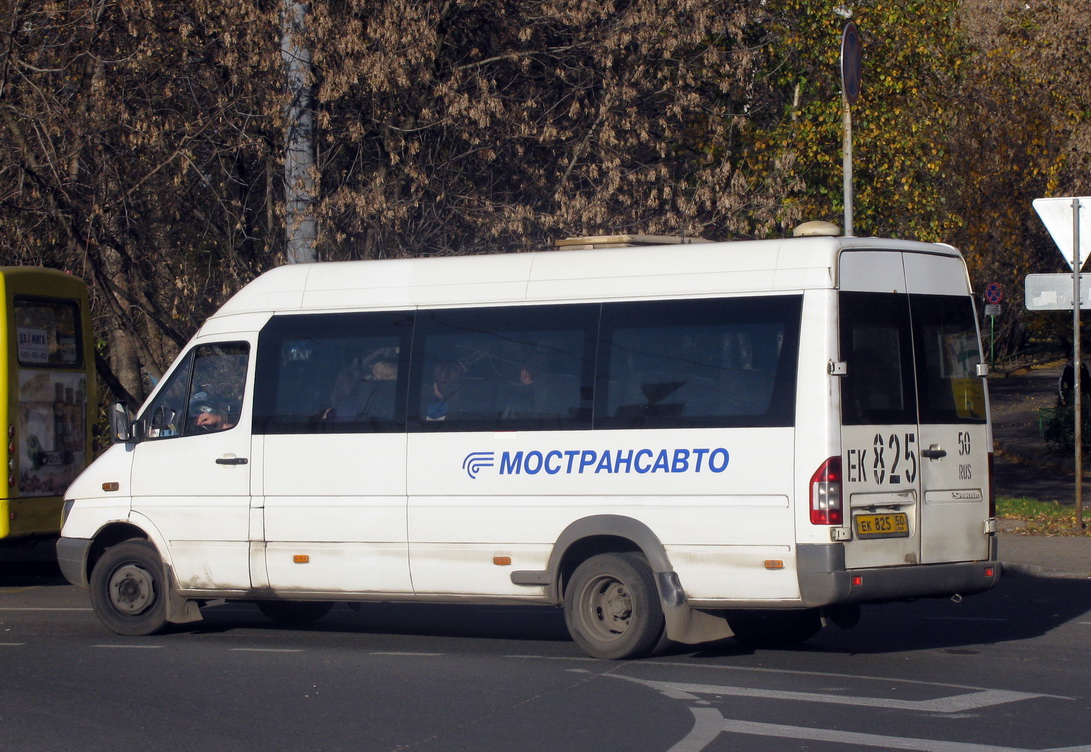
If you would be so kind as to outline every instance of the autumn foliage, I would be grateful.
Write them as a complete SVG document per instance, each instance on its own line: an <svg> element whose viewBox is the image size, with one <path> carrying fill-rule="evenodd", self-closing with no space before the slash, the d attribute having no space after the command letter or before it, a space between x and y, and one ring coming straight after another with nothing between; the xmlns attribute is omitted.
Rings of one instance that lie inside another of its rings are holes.
<svg viewBox="0 0 1091 752"><path fill-rule="evenodd" d="M318 259L523 251L575 233L644 232L724 239L783 235L804 219L841 220L841 97L837 56L847 8L862 32L864 85L853 111L856 233L952 242L967 253L976 287L998 280L1010 293L1002 324L1005 347L1018 348L1028 330L1048 330L1052 321L1022 314L1019 299L1024 274L1060 270L1060 259L1030 208L1035 196L1085 194L1091 139L1088 65L1070 72L1065 61L1087 59L1089 28L1081 0L1036 3L987 1L669 0L646 2L567 0L336 0L309 7L302 39L313 61ZM137 399L207 314L249 278L285 260L285 70L279 43L286 0L16 0L0 7L0 215L4 264L40 264L76 272L92 282L104 377L115 393Z"/></svg>

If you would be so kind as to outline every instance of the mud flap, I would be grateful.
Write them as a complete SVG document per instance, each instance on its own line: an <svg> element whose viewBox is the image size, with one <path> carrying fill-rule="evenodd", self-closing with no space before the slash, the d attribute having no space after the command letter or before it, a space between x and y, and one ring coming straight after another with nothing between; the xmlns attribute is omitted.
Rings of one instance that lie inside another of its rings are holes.
<svg viewBox="0 0 1091 752"><path fill-rule="evenodd" d="M734 634L723 615L691 608L686 602L685 595L676 572L656 572L656 579L666 626L666 635L669 639L682 644L698 644L727 638Z"/></svg>
<svg viewBox="0 0 1091 752"><path fill-rule="evenodd" d="M174 582L173 572L170 568L165 566L164 577L163 581L169 583L166 604L166 618L168 622L180 624L201 621L203 617L196 601L190 600L177 595L177 589Z"/></svg>

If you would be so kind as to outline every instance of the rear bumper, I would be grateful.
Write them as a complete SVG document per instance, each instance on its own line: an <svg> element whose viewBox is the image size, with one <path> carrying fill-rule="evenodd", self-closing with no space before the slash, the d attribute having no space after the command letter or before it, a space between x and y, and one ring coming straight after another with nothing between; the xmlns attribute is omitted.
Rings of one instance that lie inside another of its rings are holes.
<svg viewBox="0 0 1091 752"><path fill-rule="evenodd" d="M925 597L942 597L957 594L968 595L988 590L1000 580L1001 566L997 558L996 536L991 536L989 558L983 561L873 568L846 570L843 545L800 545L798 552L798 568L801 597L807 608L846 603L857 603Z"/></svg>
<svg viewBox="0 0 1091 752"><path fill-rule="evenodd" d="M58 565L65 578L72 584L85 589L89 586L87 578L87 559L92 544L92 540L84 539L60 537L56 543Z"/></svg>

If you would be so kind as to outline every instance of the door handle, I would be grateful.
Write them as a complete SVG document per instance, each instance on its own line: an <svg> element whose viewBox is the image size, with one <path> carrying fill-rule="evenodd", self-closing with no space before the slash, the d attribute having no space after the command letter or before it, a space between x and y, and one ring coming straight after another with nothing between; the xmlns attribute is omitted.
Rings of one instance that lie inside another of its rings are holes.
<svg viewBox="0 0 1091 752"><path fill-rule="evenodd" d="M244 465L248 463L248 458L230 457L222 457L215 460L216 464L227 465Z"/></svg>
<svg viewBox="0 0 1091 752"><path fill-rule="evenodd" d="M921 451L922 456L929 459L939 459L947 455L946 451L937 445L932 445L928 448Z"/></svg>

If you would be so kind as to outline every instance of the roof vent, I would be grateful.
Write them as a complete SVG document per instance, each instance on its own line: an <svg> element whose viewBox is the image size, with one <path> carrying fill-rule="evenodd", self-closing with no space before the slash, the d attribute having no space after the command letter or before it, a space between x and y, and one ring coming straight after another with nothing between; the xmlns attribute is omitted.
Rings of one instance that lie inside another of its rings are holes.
<svg viewBox="0 0 1091 752"><path fill-rule="evenodd" d="M652 235L625 235L573 237L555 241L555 247L573 250L587 250L601 248L609 248L660 245L671 245L701 243L708 243L713 241L697 237Z"/></svg>
<svg viewBox="0 0 1091 752"><path fill-rule="evenodd" d="M840 235L840 227L830 222L822 221L809 221L799 225L793 231L793 237L834 236Z"/></svg>

